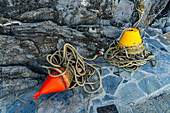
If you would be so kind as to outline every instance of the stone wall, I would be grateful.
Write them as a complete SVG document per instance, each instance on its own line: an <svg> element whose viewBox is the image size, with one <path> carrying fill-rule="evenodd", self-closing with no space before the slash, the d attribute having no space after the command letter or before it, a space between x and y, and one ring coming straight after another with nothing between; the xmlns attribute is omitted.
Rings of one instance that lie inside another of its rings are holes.
<svg viewBox="0 0 170 113"><path fill-rule="evenodd" d="M0 97L1 97L14 92L31 88L41 83L47 73L41 66L47 64L45 58L47 54L52 53L61 47L65 43L71 43L78 51L82 55L86 57L90 57L95 54L95 50L98 48L107 48L114 38L118 38L124 28L131 27L138 19L138 15L136 9L136 0L26 0L22 1L14 0L0 0L0 93ZM165 7L169 0L145 0L144 4L148 7L145 10L144 16L140 24L141 27L147 27L153 20ZM15 20L15 22L6 26L2 26L6 23Z"/></svg>

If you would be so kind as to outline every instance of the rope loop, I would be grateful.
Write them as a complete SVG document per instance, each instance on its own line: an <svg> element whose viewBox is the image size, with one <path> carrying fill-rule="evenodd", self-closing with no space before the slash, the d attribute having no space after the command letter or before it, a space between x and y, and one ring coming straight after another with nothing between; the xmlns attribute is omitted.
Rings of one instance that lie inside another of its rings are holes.
<svg viewBox="0 0 170 113"><path fill-rule="evenodd" d="M57 51L52 54L47 55L47 60L52 66L53 67L43 66L42 67L47 69L48 70L48 74L53 77L57 77L61 76L66 73L67 73L68 70L74 75L72 83L70 87L70 89L75 88L82 86L85 92L86 91L88 93L94 93L98 91L99 91L102 86L102 77L103 73L102 69L103 68L98 65L94 64L90 64L87 62L85 61L94 61L97 57L97 55L92 58L93 59L88 59L80 55L73 46L67 43ZM57 75L52 75L50 71L55 70L60 73ZM58 68L62 67L66 69L63 71L62 71ZM92 76L97 76L98 79L95 79L97 78ZM96 68L99 67L100 71ZM90 86L91 89L90 90L88 86Z"/></svg>

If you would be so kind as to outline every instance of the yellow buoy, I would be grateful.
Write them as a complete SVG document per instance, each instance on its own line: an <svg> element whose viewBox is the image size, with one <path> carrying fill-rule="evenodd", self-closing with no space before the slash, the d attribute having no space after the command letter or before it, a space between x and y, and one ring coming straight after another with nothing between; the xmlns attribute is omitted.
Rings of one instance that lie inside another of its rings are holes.
<svg viewBox="0 0 170 113"><path fill-rule="evenodd" d="M144 48L144 47L140 34L138 29L134 28L131 28L125 31L124 32L121 38L118 43L118 49L124 49L124 50L126 49L128 54L137 54L143 52ZM122 52L124 52L123 50Z"/></svg>

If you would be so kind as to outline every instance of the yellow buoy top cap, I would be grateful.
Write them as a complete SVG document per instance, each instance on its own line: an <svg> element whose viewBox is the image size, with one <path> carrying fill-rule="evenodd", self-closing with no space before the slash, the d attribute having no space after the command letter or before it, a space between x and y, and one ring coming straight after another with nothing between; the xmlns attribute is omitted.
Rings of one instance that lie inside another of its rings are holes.
<svg viewBox="0 0 170 113"><path fill-rule="evenodd" d="M142 40L138 29L134 28L130 28L124 32L119 42L121 44L126 47L133 47L141 44L142 42Z"/></svg>

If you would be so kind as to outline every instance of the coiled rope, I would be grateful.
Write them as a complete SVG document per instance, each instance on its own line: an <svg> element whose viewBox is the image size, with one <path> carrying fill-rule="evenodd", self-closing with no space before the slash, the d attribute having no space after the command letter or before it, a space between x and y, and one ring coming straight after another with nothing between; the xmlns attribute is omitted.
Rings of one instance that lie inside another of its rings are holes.
<svg viewBox="0 0 170 113"><path fill-rule="evenodd" d="M140 22L143 17L144 11L145 8L146 10L146 5L144 5L144 0L137 0L137 6L136 10L138 11L139 19L133 26L133 27L137 28L137 26L138 26Z"/></svg>
<svg viewBox="0 0 170 113"><path fill-rule="evenodd" d="M42 66L48 70L48 74L53 77L57 77L62 75L66 73L68 70L72 72L74 76L73 79L73 84L70 88L70 89L75 88L82 86L85 92L86 91L88 93L94 93L98 91L99 91L102 86L102 77L103 73L102 68L98 65L94 64L90 64L85 61L92 61L96 59L97 55L93 57L95 58L89 59L85 58L80 55L73 46L67 43L57 51L55 53L47 55L47 60L52 66L53 67ZM65 69L66 70L62 73L58 75L53 75L51 74L51 70L54 69L59 70L60 67L64 67ZM98 79L94 81L91 81L90 79L95 73L98 77ZM89 87L86 85L89 85L90 86L92 90L89 90L85 87ZM101 71L100 73L99 70L95 67L99 67ZM99 85L97 88L97 84L99 83Z"/></svg>
<svg viewBox="0 0 170 113"><path fill-rule="evenodd" d="M151 61L153 67L154 65L154 68L157 64L156 60L151 59L155 57L155 56L151 51L147 50L142 50L144 51L138 54L128 54L128 49L131 49L135 47L128 48L124 47L125 48L120 50L117 46L119 42L116 40L111 44L110 44L109 48L107 50L104 55L105 60L111 64L112 65L114 65L118 67L119 69L119 76L120 74L120 67L121 67L125 70L131 72L133 72L137 70L140 65L144 65L145 64L147 60Z"/></svg>

